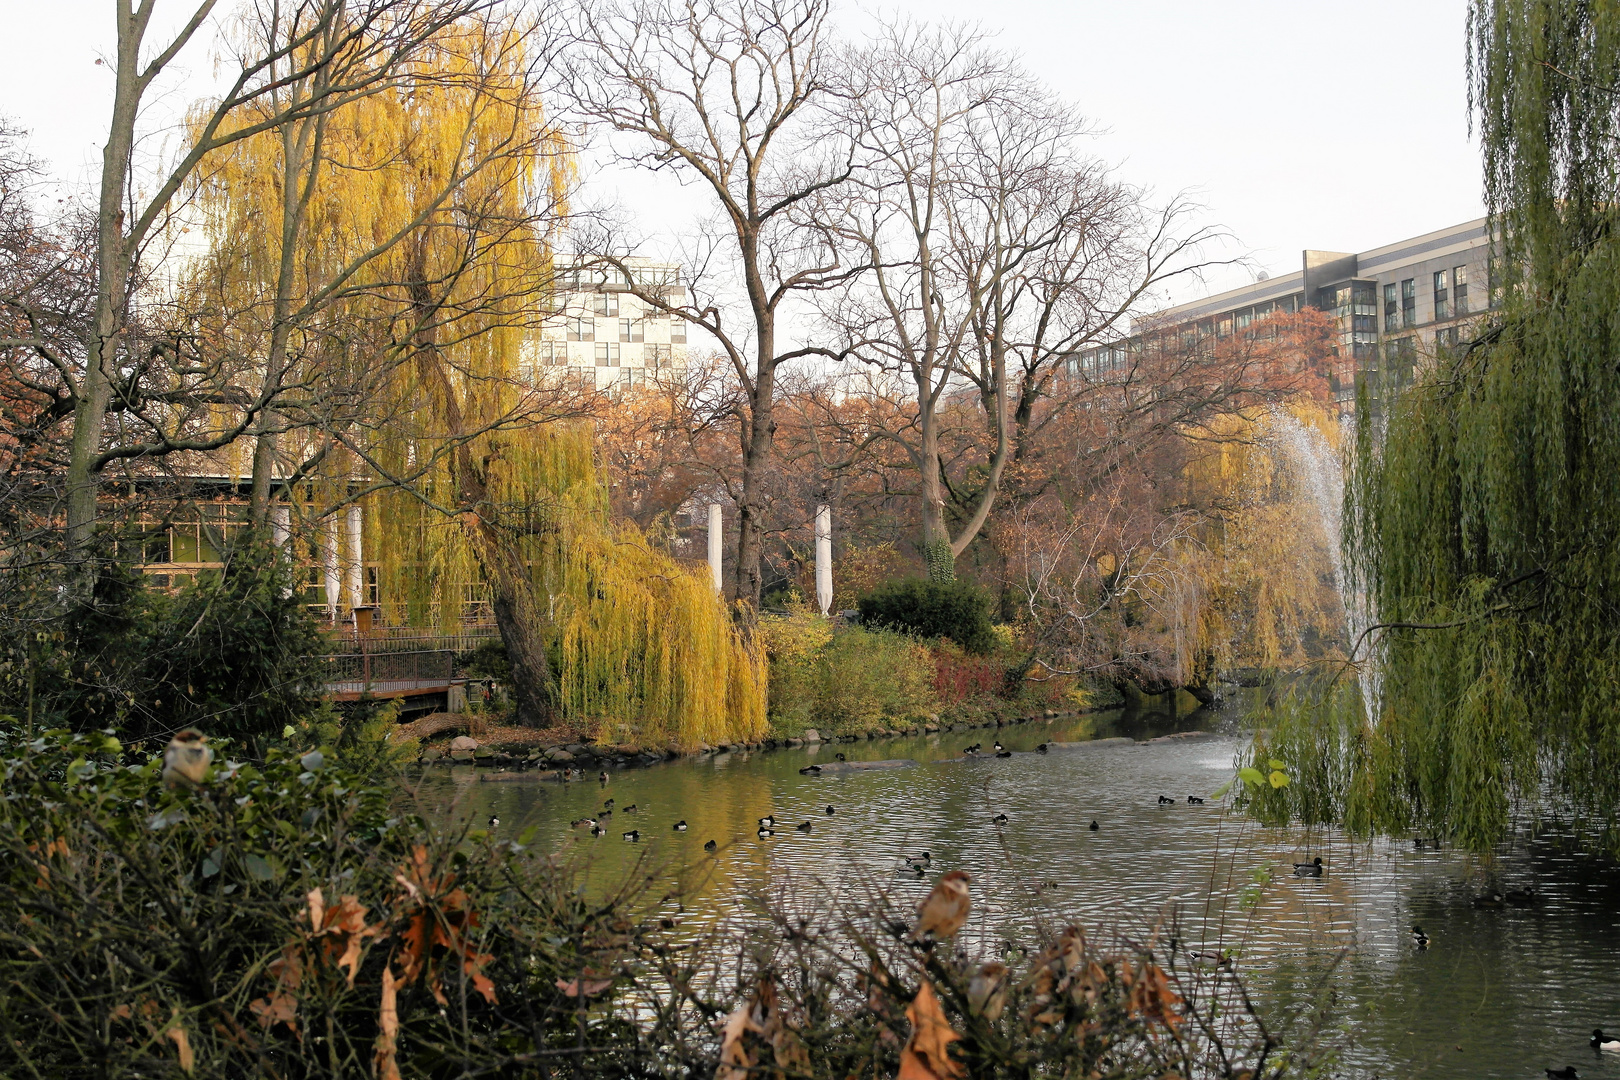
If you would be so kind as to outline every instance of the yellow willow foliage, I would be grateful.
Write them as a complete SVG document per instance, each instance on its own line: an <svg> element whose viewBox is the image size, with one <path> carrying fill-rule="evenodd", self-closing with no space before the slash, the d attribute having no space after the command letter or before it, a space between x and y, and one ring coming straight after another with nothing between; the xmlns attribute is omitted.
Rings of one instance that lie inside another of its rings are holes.
<svg viewBox="0 0 1620 1080"><path fill-rule="evenodd" d="M527 536L521 548L539 594L548 598L551 652L557 663L563 713L605 739L682 746L762 737L766 727L766 670L762 652L738 630L708 580L652 546L633 525L613 525L607 512L607 491L595 463L587 425L558 423L509 435L495 448L502 466L492 471L491 501L502 508L501 523ZM407 493L390 493L378 503L385 594L406 597L414 623L454 627L459 623L468 583L477 580L478 567L457 524Z"/></svg>
<svg viewBox="0 0 1620 1080"><path fill-rule="evenodd" d="M1272 670L1293 669L1342 656L1346 637L1344 614L1318 504L1299 468L1281 449L1276 414L1232 415L1214 425L1220 438L1188 466L1188 482L1197 502L1222 508L1212 523L1178 553L1182 569L1198 583L1198 610L1191 618L1196 647L1214 654L1220 667L1252 667ZM1324 436L1331 447L1338 442L1338 425L1324 406L1302 401L1288 407L1288 417Z"/></svg>

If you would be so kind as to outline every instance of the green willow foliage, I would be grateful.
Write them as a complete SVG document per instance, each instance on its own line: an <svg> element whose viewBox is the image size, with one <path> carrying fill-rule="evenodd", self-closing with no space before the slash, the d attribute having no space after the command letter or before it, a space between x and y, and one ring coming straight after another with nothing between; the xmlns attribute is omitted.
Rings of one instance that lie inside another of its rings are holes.
<svg viewBox="0 0 1620 1080"><path fill-rule="evenodd" d="M1485 186L1496 235L1502 307L1474 342L1446 356L1415 387L1382 404L1388 427L1378 432L1372 409L1363 408L1348 494L1347 547L1353 569L1387 628L1380 637L1381 692L1372 724L1352 708L1282 709L1269 753L1290 757L1300 775L1331 777L1335 815L1361 831L1432 830L1480 853L1507 837L1517 816L1556 811L1613 851L1620 846L1620 584L1620 257L1617 140L1620 129L1620 5L1569 0L1472 0L1469 22L1471 96L1484 146ZM1288 798L1303 812L1303 783Z"/></svg>

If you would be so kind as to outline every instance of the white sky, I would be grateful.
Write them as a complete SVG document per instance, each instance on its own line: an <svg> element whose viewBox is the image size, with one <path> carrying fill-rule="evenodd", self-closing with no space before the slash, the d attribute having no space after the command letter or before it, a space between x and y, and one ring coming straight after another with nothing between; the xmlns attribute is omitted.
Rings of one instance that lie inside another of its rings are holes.
<svg viewBox="0 0 1620 1080"><path fill-rule="evenodd" d="M1191 192L1205 208L1201 223L1222 227L1236 238L1224 256L1244 254L1273 275L1298 269L1300 248L1358 251L1481 216L1479 158L1467 131L1463 0L1365 0L1353 6L1292 0L999 0L898 0L882 10L930 20L977 21L1069 100L1100 130L1093 151L1129 181L1165 197ZM0 113L31 132L30 147L68 186L81 188L96 175L112 77L95 59L111 52L112 0L0 0ZM208 81L212 68L206 39L189 49L158 107L159 115L177 113ZM1177 302L1249 281L1250 269L1230 268L1176 289ZM666 198L642 183L619 184L630 205L649 219L668 219ZM186 0L159 0L158 23L176 23L191 9ZM846 0L840 23L857 33L865 16L853 0Z"/></svg>

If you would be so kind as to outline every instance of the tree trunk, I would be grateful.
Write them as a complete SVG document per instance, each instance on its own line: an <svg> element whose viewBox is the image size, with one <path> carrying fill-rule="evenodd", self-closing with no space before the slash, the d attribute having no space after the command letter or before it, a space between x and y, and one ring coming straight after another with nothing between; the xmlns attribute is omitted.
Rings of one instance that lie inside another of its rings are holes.
<svg viewBox="0 0 1620 1080"><path fill-rule="evenodd" d="M81 565L89 553L96 529L99 480L96 461L101 449L102 429L111 400L120 341L124 328L129 262L128 239L125 234L125 186L141 89L137 64L147 13L136 14L120 3L118 16L114 103L108 138L104 146L97 223L97 293L92 337L85 344L86 363L74 411L74 423L66 475L66 536L69 561Z"/></svg>
<svg viewBox="0 0 1620 1080"><path fill-rule="evenodd" d="M921 521L920 553L924 560L929 580L938 583L948 583L955 580L955 557L945 516L945 502L939 455L937 418L933 405L929 373L925 367L923 378L919 383L920 433L917 463L920 475Z"/></svg>

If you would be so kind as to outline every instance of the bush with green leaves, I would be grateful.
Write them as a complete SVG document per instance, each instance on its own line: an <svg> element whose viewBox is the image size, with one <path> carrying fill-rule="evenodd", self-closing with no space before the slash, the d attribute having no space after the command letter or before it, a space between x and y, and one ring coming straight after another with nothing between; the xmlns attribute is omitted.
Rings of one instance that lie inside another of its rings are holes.
<svg viewBox="0 0 1620 1080"><path fill-rule="evenodd" d="M85 601L65 589L7 617L7 639L0 643L7 654L4 706L41 729L60 726L85 731L113 728L127 739L167 735L188 725L243 739L265 739L310 718L320 706L324 676L315 657L328 650L319 626L294 587L291 565L271 546L243 541L228 552L221 570L203 574L174 596L147 587L143 576L117 561L103 564Z"/></svg>
<svg viewBox="0 0 1620 1080"><path fill-rule="evenodd" d="M913 577L885 583L859 599L858 606L863 622L871 626L890 629L925 638L948 638L967 652L982 655L993 651L997 641L991 617L992 597L973 582L960 579L944 582Z"/></svg>
<svg viewBox="0 0 1620 1080"><path fill-rule="evenodd" d="M769 656L769 716L775 737L796 737L807 728L815 728L825 735L861 734L874 729L910 725L938 708L934 688L935 661L928 647L911 636L855 626L834 632L827 620L804 613L762 618L761 631Z"/></svg>

